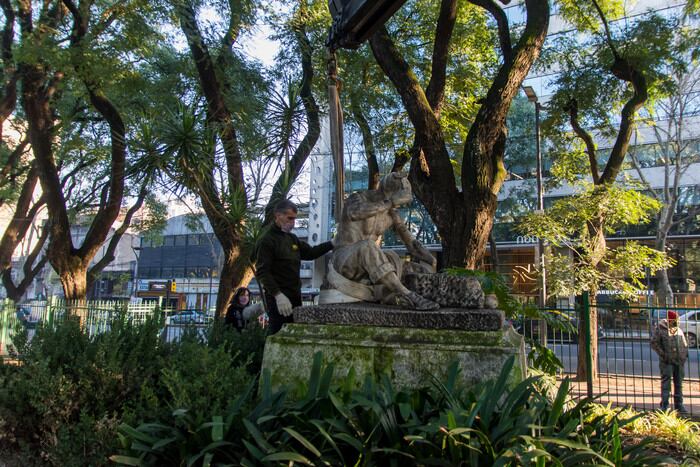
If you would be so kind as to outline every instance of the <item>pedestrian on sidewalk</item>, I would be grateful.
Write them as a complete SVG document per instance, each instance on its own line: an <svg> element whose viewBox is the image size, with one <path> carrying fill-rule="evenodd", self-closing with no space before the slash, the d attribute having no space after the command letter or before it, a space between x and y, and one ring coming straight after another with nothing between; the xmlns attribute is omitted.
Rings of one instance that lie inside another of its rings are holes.
<svg viewBox="0 0 700 467"><path fill-rule="evenodd" d="M688 356L688 344L683 332L678 326L678 314L674 311L668 311L667 318L659 320L651 339L651 348L658 354L661 377L661 409L666 411L669 407L669 402L671 391L671 382L673 378L674 408L680 413L688 413L683 404L682 384L684 376L684 365Z"/></svg>

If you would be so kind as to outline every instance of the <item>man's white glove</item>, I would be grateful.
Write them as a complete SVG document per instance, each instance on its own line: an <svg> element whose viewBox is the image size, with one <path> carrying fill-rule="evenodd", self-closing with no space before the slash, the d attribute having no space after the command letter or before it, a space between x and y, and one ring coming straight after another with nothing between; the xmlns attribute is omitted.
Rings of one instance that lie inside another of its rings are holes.
<svg viewBox="0 0 700 467"><path fill-rule="evenodd" d="M286 317L292 315L292 305L288 298L284 294L280 292L275 297L277 307L279 314Z"/></svg>

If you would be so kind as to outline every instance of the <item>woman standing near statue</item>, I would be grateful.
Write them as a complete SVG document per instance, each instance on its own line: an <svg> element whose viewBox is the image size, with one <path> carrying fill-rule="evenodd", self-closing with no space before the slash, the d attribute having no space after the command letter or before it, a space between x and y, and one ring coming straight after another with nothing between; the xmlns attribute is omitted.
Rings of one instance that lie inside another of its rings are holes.
<svg viewBox="0 0 700 467"><path fill-rule="evenodd" d="M235 293L230 305L225 316L225 324L228 326L234 326L240 333L246 326L248 320L263 313L264 310L261 304L250 304L250 292L248 288L244 287L240 287Z"/></svg>

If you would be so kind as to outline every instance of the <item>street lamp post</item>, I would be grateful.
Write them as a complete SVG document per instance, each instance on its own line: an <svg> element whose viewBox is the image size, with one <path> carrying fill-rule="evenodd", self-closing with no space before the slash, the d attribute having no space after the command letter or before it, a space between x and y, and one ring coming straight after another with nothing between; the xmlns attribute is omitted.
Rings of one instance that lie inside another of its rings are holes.
<svg viewBox="0 0 700 467"><path fill-rule="evenodd" d="M140 247L141 237L132 237L131 242L131 247L134 253L136 259L134 265L133 276L132 297L136 298L138 291L138 280L139 268L138 270L140 256L142 249L141 245ZM134 246L134 238L139 242L139 246Z"/></svg>
<svg viewBox="0 0 700 467"><path fill-rule="evenodd" d="M544 195L542 177L542 165L540 127L540 111L542 107L538 100L537 94L532 86L525 86L523 89L529 101L533 103L535 107L536 157L536 171L537 193L538 212L544 213ZM547 296L546 289L546 273L544 247L542 239L538 237L537 244L536 259L540 268L541 276L541 283L539 292L539 306L543 309L546 305L546 300ZM543 345L546 344L546 322L541 320L540 329L540 340Z"/></svg>

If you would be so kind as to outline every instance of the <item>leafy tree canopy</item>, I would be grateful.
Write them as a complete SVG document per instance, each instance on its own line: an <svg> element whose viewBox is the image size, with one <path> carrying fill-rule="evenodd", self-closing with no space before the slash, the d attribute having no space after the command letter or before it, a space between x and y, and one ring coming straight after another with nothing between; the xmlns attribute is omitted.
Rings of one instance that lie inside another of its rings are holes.
<svg viewBox="0 0 700 467"><path fill-rule="evenodd" d="M554 248L552 254L547 256L548 279L548 293L553 296L577 295L585 291L595 292L601 288L621 291L624 295L632 296L647 286L643 283L647 267L652 273L659 269L670 267L673 262L663 253L634 242L628 242L617 248L606 248L602 260L594 259L600 254L597 235L591 229L597 219L605 217L606 221L604 225L605 233L610 234L624 226L648 223L660 207L660 203L636 190L614 186L588 186L580 193L557 201L544 213L530 213L523 217L519 226L524 234L542 238Z"/></svg>

